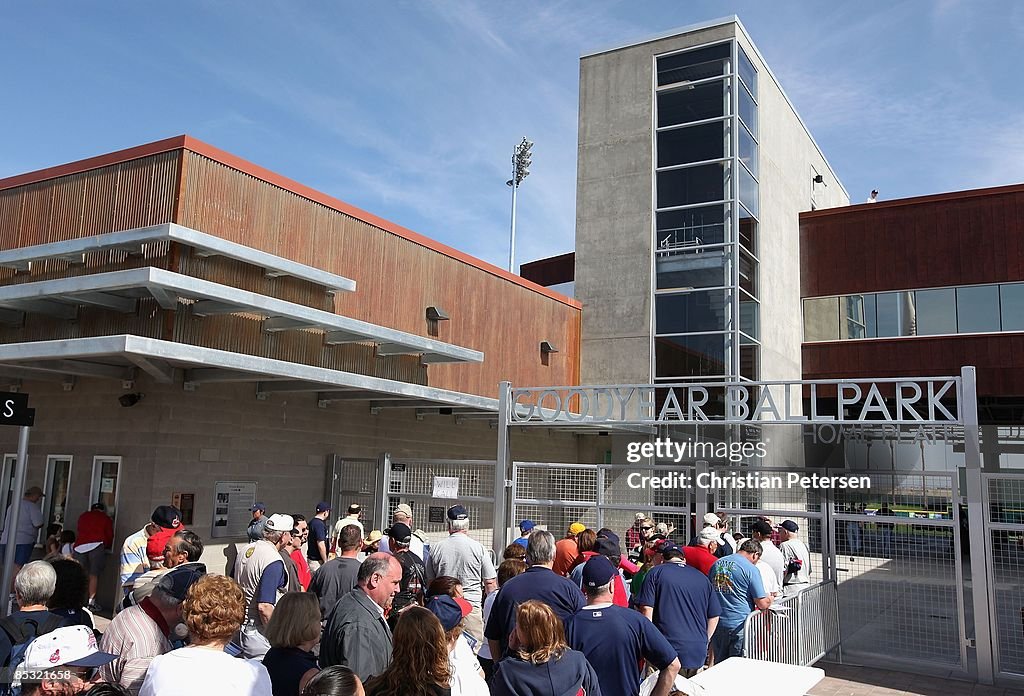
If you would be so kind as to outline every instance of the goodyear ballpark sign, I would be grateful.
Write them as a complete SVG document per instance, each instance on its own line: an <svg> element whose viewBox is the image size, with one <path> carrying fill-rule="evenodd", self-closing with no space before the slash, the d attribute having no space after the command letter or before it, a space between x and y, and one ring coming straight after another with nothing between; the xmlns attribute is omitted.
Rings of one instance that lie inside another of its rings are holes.
<svg viewBox="0 0 1024 696"><path fill-rule="evenodd" d="M28 395L22 393L0 392L0 425L33 426L35 410L28 407Z"/></svg>
<svg viewBox="0 0 1024 696"><path fill-rule="evenodd" d="M917 378L904 380L754 382L707 384L676 384L531 388L511 388L510 422L519 424L556 422L640 424L671 424L691 422L731 423L874 423L950 425L960 423L960 378Z"/></svg>

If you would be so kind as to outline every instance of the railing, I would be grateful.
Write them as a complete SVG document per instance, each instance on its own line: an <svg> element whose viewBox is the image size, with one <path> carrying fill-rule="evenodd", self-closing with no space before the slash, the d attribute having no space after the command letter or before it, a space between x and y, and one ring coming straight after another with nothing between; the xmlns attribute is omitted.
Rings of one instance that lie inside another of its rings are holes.
<svg viewBox="0 0 1024 696"><path fill-rule="evenodd" d="M802 666L811 665L839 646L840 642L838 595L836 583L830 580L807 587L796 594L776 602L773 607L780 610L756 611L747 616L744 626L744 655L749 658Z"/></svg>

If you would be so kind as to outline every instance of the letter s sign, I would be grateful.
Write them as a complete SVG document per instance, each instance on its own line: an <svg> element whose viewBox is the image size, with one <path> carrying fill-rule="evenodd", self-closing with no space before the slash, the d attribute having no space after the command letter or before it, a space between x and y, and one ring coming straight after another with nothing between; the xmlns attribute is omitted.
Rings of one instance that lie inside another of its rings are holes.
<svg viewBox="0 0 1024 696"><path fill-rule="evenodd" d="M10 419L14 414L14 401L9 399L4 402L3 416Z"/></svg>

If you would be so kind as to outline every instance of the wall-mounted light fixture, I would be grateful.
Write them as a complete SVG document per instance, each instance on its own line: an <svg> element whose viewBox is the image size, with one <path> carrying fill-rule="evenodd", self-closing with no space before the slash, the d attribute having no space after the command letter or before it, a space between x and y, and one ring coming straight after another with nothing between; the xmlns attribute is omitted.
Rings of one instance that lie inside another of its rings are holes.
<svg viewBox="0 0 1024 696"><path fill-rule="evenodd" d="M430 321L445 321L450 319L449 315L441 308L436 306L428 306L426 309L426 318Z"/></svg>
<svg viewBox="0 0 1024 696"><path fill-rule="evenodd" d="M824 180L823 175L819 174L817 174L812 178L812 182L815 184L824 184Z"/></svg>
<svg viewBox="0 0 1024 696"><path fill-rule="evenodd" d="M545 340L540 342L540 351L542 355L546 355L559 352L557 348L550 342Z"/></svg>
<svg viewBox="0 0 1024 696"><path fill-rule="evenodd" d="M144 394L140 393L126 393L119 397L118 400L121 406L127 408L135 405L144 398Z"/></svg>

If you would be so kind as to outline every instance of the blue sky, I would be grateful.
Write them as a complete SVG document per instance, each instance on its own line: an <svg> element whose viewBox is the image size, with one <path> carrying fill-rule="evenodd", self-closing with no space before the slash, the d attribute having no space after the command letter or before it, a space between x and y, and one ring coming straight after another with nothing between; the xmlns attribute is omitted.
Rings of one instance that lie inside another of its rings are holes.
<svg viewBox="0 0 1024 696"><path fill-rule="evenodd" d="M0 177L185 133L503 267L507 261L510 192L506 185L512 148L524 135L535 141L532 172L519 191L517 263L573 249L578 66L580 54L730 14L738 14L856 203L876 186L884 199L1024 181L1024 95L1016 65L1024 51L1024 3L981 0L909 0L898 2L785 3L708 1L464 2L449 0L274 2L7 2L1 11L5 106L0 112Z"/></svg>

